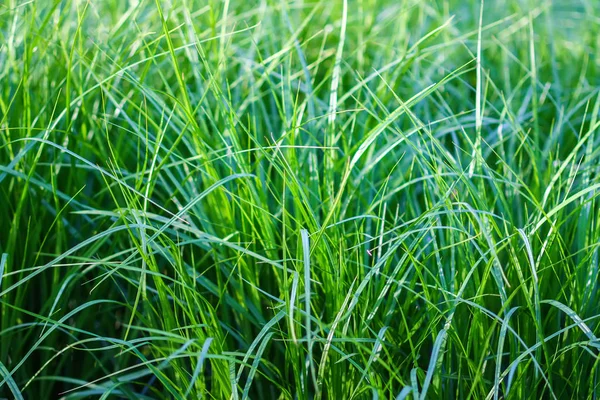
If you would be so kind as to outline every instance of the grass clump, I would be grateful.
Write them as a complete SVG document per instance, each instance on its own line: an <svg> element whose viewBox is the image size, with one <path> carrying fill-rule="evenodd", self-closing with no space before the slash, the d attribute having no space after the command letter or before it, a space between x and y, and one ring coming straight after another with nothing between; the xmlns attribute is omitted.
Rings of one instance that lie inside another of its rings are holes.
<svg viewBox="0 0 600 400"><path fill-rule="evenodd" d="M370 1L162 1L8 0L0 13L0 398L246 399L446 398L477 399L595 398L598 392L600 220L598 214L600 154L598 68L599 6L593 1Z"/></svg>

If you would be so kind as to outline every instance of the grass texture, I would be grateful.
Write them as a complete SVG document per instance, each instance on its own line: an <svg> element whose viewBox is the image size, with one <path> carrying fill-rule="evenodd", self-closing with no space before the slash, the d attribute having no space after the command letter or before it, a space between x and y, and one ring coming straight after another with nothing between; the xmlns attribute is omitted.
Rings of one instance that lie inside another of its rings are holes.
<svg viewBox="0 0 600 400"><path fill-rule="evenodd" d="M600 297L599 293L600 199L600 3L595 1L365 0L5 0L0 7L0 398L33 399L596 399L600 394Z"/></svg>

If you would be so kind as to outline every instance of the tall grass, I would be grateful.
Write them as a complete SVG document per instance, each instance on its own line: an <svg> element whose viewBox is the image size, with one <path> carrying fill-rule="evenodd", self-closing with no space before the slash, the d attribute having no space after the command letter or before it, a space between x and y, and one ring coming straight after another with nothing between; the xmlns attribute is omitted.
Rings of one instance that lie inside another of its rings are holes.
<svg viewBox="0 0 600 400"><path fill-rule="evenodd" d="M485 399L596 398L599 393L599 260L600 120L599 60L600 6L594 1L327 0L304 2L205 0L6 0L0 11L0 398L247 399Z"/></svg>

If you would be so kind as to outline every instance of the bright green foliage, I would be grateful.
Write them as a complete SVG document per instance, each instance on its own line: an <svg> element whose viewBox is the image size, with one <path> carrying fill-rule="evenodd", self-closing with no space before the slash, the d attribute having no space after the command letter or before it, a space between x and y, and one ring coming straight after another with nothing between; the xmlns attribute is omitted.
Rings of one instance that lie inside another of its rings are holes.
<svg viewBox="0 0 600 400"><path fill-rule="evenodd" d="M487 399L596 398L600 393L599 203L600 183L600 3L592 0L425 1L323 0L319 1L227 0L5 0L0 9L0 397L38 399L66 398L131 399Z"/></svg>

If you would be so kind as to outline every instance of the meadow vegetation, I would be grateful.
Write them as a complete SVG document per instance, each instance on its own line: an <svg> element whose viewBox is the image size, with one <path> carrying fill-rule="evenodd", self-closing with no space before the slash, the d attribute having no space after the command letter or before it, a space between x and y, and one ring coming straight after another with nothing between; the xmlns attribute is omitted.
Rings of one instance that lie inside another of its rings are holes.
<svg viewBox="0 0 600 400"><path fill-rule="evenodd" d="M33 399L510 399L593 399L599 395L600 131L600 3L590 0L467 0L245 0L6 0L0 7L0 398Z"/></svg>

